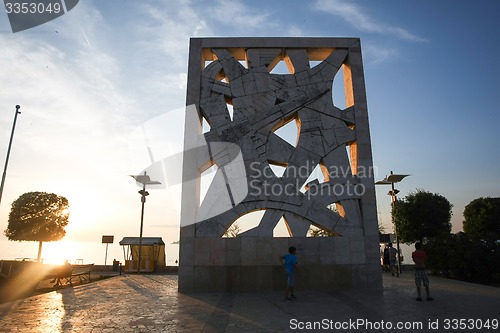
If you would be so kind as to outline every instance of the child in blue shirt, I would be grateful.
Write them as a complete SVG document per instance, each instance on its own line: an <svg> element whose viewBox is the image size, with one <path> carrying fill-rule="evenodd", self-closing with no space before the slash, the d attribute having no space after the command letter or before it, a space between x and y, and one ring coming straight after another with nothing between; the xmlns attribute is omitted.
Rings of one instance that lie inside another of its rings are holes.
<svg viewBox="0 0 500 333"><path fill-rule="evenodd" d="M287 275L287 286L285 296L285 300L291 300L296 299L293 289L295 281L295 273L297 270L297 258L295 254L297 249L292 245L289 249L289 253L280 257L281 262L282 261L285 271Z"/></svg>

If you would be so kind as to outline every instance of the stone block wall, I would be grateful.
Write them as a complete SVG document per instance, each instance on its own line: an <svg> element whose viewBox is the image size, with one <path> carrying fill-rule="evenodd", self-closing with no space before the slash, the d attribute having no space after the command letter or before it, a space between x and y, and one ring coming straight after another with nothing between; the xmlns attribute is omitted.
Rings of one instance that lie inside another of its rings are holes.
<svg viewBox="0 0 500 333"><path fill-rule="evenodd" d="M195 238L194 265L182 265L179 274L179 281L182 287L181 291L196 291L200 292L215 291L261 291L282 290L286 289L286 276L278 256L286 254L289 246L294 246L298 249L296 253L299 264L299 271L296 281L296 290L320 290L329 291L353 288L379 288L381 283L381 273L380 264L372 265L373 260L379 260L378 249L372 245L378 241L375 237L371 238L357 237L353 238L335 237L321 237L317 238L303 237L287 238L282 236L273 238ZM365 255L367 247L374 253L370 258Z"/></svg>

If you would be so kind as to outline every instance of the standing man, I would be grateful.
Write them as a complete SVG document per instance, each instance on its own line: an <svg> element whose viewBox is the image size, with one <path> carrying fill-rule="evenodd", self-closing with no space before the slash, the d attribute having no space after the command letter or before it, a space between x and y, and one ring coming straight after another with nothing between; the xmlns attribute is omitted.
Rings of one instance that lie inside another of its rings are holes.
<svg viewBox="0 0 500 333"><path fill-rule="evenodd" d="M295 254L297 249L293 246L289 246L289 253L280 257L281 262L282 261L285 271L287 275L287 286L285 296L285 300L292 300L296 299L293 288L295 281L295 273L297 270L297 258Z"/></svg>
<svg viewBox="0 0 500 333"><path fill-rule="evenodd" d="M412 254L412 258L415 263L415 281L417 292L418 297L415 299L418 301L422 301L421 294L421 284L423 284L425 288L426 294L426 300L431 302L434 298L430 297L429 282L426 272L425 268L426 254L422 248L422 244L418 241L415 245L415 250Z"/></svg>
<svg viewBox="0 0 500 333"><path fill-rule="evenodd" d="M388 244L389 248L389 253L390 265L390 269L392 273L392 276L396 275L394 274L396 271L397 277L399 277L399 273L397 265L396 266L397 260L397 250L394 248L392 243L390 243Z"/></svg>
<svg viewBox="0 0 500 333"><path fill-rule="evenodd" d="M388 244L384 244L383 257L383 264L385 272L389 272L391 271L390 262L390 257Z"/></svg>

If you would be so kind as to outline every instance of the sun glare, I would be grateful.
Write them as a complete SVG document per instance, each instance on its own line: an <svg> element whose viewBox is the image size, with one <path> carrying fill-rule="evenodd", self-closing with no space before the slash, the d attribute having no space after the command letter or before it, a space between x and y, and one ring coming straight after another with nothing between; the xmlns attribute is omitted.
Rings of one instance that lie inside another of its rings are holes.
<svg viewBox="0 0 500 333"><path fill-rule="evenodd" d="M61 215L67 215L71 212L70 211L67 207L65 210L64 208L61 212Z"/></svg>
<svg viewBox="0 0 500 333"><path fill-rule="evenodd" d="M44 242L42 249L42 255L43 263L48 264L53 264L62 265L66 259L73 264L78 260L77 256L78 252L78 244L70 241L62 240L61 241L49 242Z"/></svg>

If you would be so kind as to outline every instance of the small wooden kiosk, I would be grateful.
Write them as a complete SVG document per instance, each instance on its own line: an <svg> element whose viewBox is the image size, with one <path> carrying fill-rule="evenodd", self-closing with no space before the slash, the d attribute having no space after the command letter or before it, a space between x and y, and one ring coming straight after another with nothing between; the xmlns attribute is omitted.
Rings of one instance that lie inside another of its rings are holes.
<svg viewBox="0 0 500 333"><path fill-rule="evenodd" d="M164 267L166 263L165 244L161 237L142 237L141 262L141 272L153 272L157 271L159 267ZM125 272L138 272L139 244L139 237L125 237L118 243L123 246L125 265Z"/></svg>

